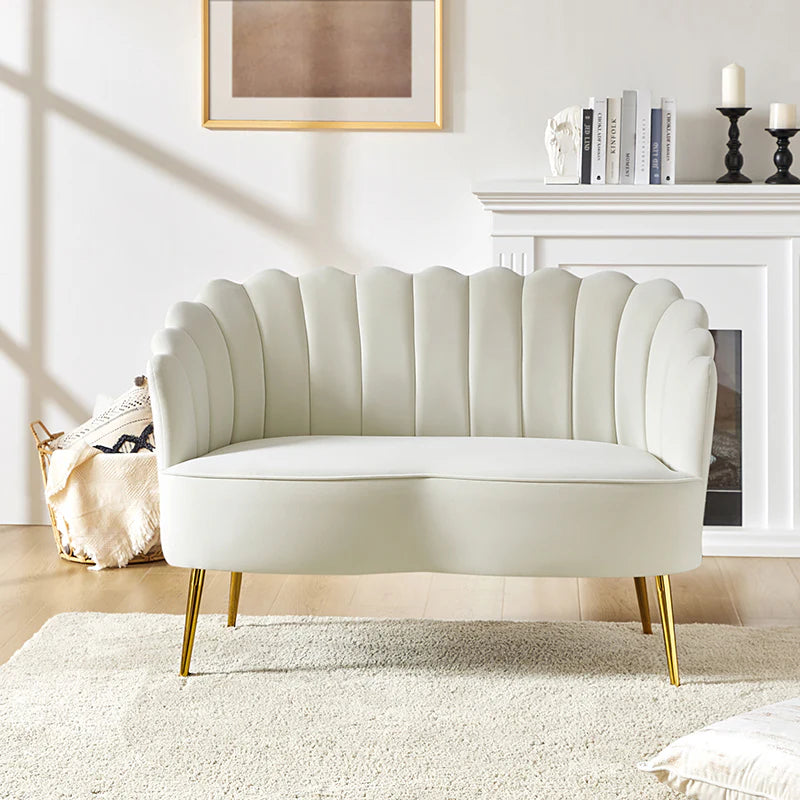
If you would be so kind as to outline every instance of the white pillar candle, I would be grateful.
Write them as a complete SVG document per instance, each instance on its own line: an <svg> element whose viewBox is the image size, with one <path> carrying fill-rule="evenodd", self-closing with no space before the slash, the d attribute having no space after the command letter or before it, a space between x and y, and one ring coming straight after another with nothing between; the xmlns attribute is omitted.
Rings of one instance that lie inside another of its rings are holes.
<svg viewBox="0 0 800 800"><path fill-rule="evenodd" d="M787 103L770 103L769 128L776 129L795 128L797 120L796 117L796 105Z"/></svg>
<svg viewBox="0 0 800 800"><path fill-rule="evenodd" d="M725 67L722 71L722 107L727 108L738 108L745 107L745 72L744 68L737 64L733 63Z"/></svg>

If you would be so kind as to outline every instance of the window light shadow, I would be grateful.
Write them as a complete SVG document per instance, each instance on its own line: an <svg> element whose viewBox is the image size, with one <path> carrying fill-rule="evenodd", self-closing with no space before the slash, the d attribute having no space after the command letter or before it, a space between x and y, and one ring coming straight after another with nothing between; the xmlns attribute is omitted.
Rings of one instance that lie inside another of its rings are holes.
<svg viewBox="0 0 800 800"><path fill-rule="evenodd" d="M274 236L301 243L312 258L317 259L326 254L351 266L378 262L374 255L352 247L337 231L342 216L334 181L340 185L345 179L323 136L313 140L321 150L315 160L314 184L311 188L313 207L309 218L293 218L246 192L147 140L47 88L47 0L30 0L29 31L29 70L27 75L0 63L0 82L26 96L29 106L28 120L27 281L27 327L25 345L20 345L7 333L0 329L0 350L27 376L26 411L29 421L42 418L46 401L55 403L77 423L90 415L90 409L62 383L46 371L47 319L45 313L47 218L47 130L45 122L47 114L55 113L71 121L248 219ZM43 518L43 507L38 459L31 442L27 460L28 519Z"/></svg>

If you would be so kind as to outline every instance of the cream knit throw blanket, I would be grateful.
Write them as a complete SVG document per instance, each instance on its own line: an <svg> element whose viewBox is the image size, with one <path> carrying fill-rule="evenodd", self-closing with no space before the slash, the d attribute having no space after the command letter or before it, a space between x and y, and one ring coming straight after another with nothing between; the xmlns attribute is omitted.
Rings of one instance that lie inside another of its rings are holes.
<svg viewBox="0 0 800 800"><path fill-rule="evenodd" d="M159 539L159 499L155 453L107 454L85 444L70 448L53 451L49 467L46 495L56 517L57 526L73 551L87 556L96 563L96 569L125 566L133 556L148 551Z"/></svg>

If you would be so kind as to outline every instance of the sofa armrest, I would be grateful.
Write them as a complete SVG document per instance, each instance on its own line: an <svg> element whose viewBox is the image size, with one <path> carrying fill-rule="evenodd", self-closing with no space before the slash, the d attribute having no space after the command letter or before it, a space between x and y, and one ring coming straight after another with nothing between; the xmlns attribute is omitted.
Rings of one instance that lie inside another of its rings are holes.
<svg viewBox="0 0 800 800"><path fill-rule="evenodd" d="M717 376L714 360L714 341L707 327L707 317L701 306L690 301L682 300L674 304L664 316L654 337L648 374L646 394L648 449L671 468L707 479L716 406Z"/></svg>
<svg viewBox="0 0 800 800"><path fill-rule="evenodd" d="M148 378L152 407L157 460L159 470L198 456L195 415L189 380L182 365L176 356L171 354L154 354L148 364Z"/></svg>
<svg viewBox="0 0 800 800"><path fill-rule="evenodd" d="M717 390L717 376L713 356L696 356L689 361L674 364L668 383L662 417L663 434L661 458L669 466L701 477L707 482L709 469Z"/></svg>
<svg viewBox="0 0 800 800"><path fill-rule="evenodd" d="M202 356L195 343L184 329L169 326L156 334L152 341L152 356L148 368L159 470L207 453L210 449L210 416L206 370Z"/></svg>

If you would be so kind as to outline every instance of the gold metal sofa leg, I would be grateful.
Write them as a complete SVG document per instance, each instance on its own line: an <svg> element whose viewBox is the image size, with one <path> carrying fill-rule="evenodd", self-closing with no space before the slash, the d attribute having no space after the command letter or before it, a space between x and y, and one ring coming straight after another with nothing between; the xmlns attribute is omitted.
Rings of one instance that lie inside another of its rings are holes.
<svg viewBox="0 0 800 800"><path fill-rule="evenodd" d="M640 616L644 634L652 634L652 629L650 612L646 581L646 577L635 577L634 579Z"/></svg>
<svg viewBox="0 0 800 800"><path fill-rule="evenodd" d="M229 596L228 617L227 623L228 627L235 627L237 618L238 608L241 589L242 577L242 572L231 572Z"/></svg>
<svg viewBox="0 0 800 800"><path fill-rule="evenodd" d="M205 575L205 569L193 569L190 574L182 652L181 656L180 673L182 677L188 676L202 593Z"/></svg>
<svg viewBox="0 0 800 800"><path fill-rule="evenodd" d="M670 680L672 685L679 686L680 682L674 624L670 580L668 575L656 576L656 585L659 605Z"/></svg>

